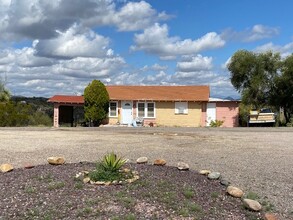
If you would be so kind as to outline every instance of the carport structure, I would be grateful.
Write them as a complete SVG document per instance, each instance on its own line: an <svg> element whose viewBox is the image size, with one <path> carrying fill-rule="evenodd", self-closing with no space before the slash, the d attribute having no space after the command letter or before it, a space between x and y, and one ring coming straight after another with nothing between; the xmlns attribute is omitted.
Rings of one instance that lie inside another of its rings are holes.
<svg viewBox="0 0 293 220"><path fill-rule="evenodd" d="M70 123L72 127L75 120L74 119L74 110L79 107L79 108L84 106L84 97L82 96L72 96L60 95L56 95L52 97L47 101L54 104L54 116L53 121L54 127L59 127L60 124L65 123Z"/></svg>

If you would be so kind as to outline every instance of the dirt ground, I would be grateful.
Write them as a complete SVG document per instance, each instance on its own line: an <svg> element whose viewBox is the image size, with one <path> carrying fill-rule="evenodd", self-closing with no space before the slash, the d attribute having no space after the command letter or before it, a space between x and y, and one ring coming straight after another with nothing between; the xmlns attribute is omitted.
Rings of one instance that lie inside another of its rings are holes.
<svg viewBox="0 0 293 220"><path fill-rule="evenodd" d="M176 166L179 161L187 162L191 168L195 170L208 169L221 172L222 176L236 186L240 187L246 192L255 192L262 198L267 198L279 213L280 219L293 219L293 128L287 128L171 128L143 128L113 127L103 127L99 128L0 128L0 163L11 163L17 169L28 163L36 165L41 164L46 164L46 158L50 156L64 156L67 163L86 161L94 162L102 157L106 153L113 151L127 158L133 163L139 156L145 156L149 158L150 163L157 158L163 158L167 160L167 165Z"/></svg>

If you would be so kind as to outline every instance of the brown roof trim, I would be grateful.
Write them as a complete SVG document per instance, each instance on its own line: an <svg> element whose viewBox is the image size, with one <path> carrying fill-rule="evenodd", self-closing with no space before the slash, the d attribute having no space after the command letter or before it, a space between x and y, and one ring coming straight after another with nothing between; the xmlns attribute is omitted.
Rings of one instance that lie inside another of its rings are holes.
<svg viewBox="0 0 293 220"><path fill-rule="evenodd" d="M105 86L109 94L110 100L119 100L150 101L175 101L179 102L190 101L205 102L209 101L209 94L210 96L209 86L147 86L117 86ZM55 95L48 100L48 102L57 103L79 104L83 104L84 100L83 96L73 96L59 95Z"/></svg>
<svg viewBox="0 0 293 220"><path fill-rule="evenodd" d="M56 95L52 97L46 102L56 103L65 104L84 104L84 97L82 96L77 96L61 95Z"/></svg>

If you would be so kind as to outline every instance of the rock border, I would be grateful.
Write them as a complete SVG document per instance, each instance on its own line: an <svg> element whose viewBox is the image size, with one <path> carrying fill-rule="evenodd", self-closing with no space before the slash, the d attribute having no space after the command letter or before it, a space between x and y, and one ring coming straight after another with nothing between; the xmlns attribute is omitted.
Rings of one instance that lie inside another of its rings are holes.
<svg viewBox="0 0 293 220"><path fill-rule="evenodd" d="M207 169L203 169L198 171L199 174L206 176L211 181L216 180L220 180L220 184L226 187L227 194L237 199L241 199L242 203L243 203L244 207L251 211L259 212L262 211L262 206L258 201L250 199L245 198L245 192L239 188L235 186L231 185L230 181L223 179L220 172L212 171ZM133 177L129 179L126 179L122 181L93 181L88 177L89 171L83 171L75 175L75 179L81 179L85 183L89 183L95 185L103 185L105 186L129 183L132 183L136 181L140 178L137 171L131 171L126 168L120 172L132 172ZM48 164L55 165L61 165L65 164L65 157L48 157L47 160ZM0 171L3 173L12 172L14 168L11 164L7 163L0 164ZM187 163L180 161L177 165L178 170L181 171L188 172L189 166ZM165 166L168 162L164 159L162 158L154 160L153 165L156 166ZM271 219L277 220L275 213L264 212L264 219L267 220L273 220ZM148 164L148 158L144 156L145 157L139 157L136 161L136 163L141 165ZM34 168L34 165L30 164L23 167L25 169L30 169Z"/></svg>

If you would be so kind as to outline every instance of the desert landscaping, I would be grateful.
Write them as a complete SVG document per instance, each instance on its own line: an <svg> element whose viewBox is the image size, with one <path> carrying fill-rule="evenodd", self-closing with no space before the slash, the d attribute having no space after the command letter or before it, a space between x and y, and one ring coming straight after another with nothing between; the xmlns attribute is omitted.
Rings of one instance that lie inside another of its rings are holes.
<svg viewBox="0 0 293 220"><path fill-rule="evenodd" d="M112 151L128 159L130 167L140 170L149 170L150 166L143 167L135 165L137 158L142 157L147 157L149 166L158 158L166 160L168 169L172 170L180 161L189 164L191 173L205 169L221 173L221 178L242 189L246 193L256 195L257 199L264 203L265 212L273 213L277 219L293 219L293 208L292 204L293 192L292 184L293 154L293 130L289 128L181 128L154 127L150 128L115 127L101 127L98 128L0 128L0 135L0 164L7 163L11 164L14 168L12 172L0 174L1 198L1 213L8 208L4 205L5 189L10 185L4 180L11 175L18 175L21 181L21 172L44 172L45 167L53 166L49 169L67 169L77 167L73 163L80 164L84 167L91 167L93 162L95 162L104 155ZM46 165L49 156L61 156L65 158L65 165L59 166ZM30 165L35 167L28 170L22 168ZM239 217L230 216L230 219L244 219ZM179 173L178 177L184 179L184 174ZM156 173L160 168L156 168L152 171ZM216 184L208 180L207 184ZM182 219L189 219L183 215ZM174 181L179 178L174 176ZM6 219L4 214L3 219Z"/></svg>

